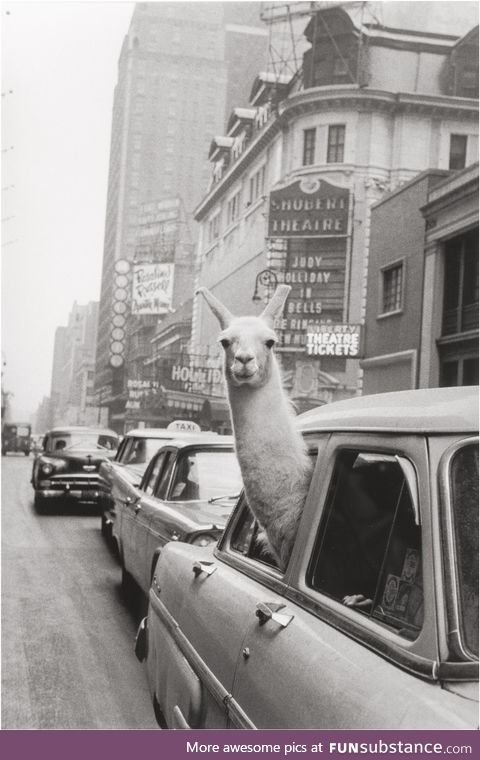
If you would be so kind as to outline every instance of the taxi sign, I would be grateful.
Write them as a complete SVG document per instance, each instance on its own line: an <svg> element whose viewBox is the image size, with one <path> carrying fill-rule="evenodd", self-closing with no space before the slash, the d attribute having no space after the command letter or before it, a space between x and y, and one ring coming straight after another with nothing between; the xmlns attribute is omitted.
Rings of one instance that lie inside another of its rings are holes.
<svg viewBox="0 0 480 760"><path fill-rule="evenodd" d="M183 420L174 420L167 426L167 430L172 430L182 432L189 432L200 433L201 429L199 425L193 421Z"/></svg>

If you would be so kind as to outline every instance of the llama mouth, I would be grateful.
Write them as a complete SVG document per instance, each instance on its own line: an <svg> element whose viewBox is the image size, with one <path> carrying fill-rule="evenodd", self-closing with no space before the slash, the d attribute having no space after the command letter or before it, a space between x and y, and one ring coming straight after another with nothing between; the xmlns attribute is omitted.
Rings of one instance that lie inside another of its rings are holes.
<svg viewBox="0 0 480 760"><path fill-rule="evenodd" d="M232 374L235 379L240 380L247 380L251 378L256 374L256 370L254 371L247 370L245 369L246 370L237 371L233 371Z"/></svg>

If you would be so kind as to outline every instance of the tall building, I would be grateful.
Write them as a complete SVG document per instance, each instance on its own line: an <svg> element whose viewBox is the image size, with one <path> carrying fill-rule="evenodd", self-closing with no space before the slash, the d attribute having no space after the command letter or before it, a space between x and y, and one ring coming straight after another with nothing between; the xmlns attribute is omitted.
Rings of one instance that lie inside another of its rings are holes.
<svg viewBox="0 0 480 760"><path fill-rule="evenodd" d="M98 302L90 302L83 306L75 302L69 315L68 324L57 328L55 337L50 396L51 412L51 425L66 424L92 424L105 421L96 407L96 400L93 389L94 375L94 362L96 347L98 312Z"/></svg>
<svg viewBox="0 0 480 760"><path fill-rule="evenodd" d="M185 222L193 239L193 210L205 191L209 177L207 154L211 135L223 131L227 107L235 84L235 97L247 100L250 73L262 67L267 50L267 35L259 19L260 3L177 2L137 3L120 54L117 83L114 95L107 205L95 375L96 392L109 404L112 414L120 414L127 382L128 322L131 281L121 288L120 300L124 305L117 306L119 293L116 281L116 265L124 266L135 259L141 224L140 214L145 205L179 197L185 213ZM124 337L115 342L124 349L112 359L113 329L124 331ZM189 266L193 272L193 252Z"/></svg>

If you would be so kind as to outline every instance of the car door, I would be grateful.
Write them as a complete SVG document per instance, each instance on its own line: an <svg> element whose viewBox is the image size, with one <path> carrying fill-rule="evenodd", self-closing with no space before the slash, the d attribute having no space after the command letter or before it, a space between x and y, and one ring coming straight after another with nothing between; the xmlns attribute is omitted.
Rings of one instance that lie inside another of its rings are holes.
<svg viewBox="0 0 480 760"><path fill-rule="evenodd" d="M255 621L253 605L247 616L250 620L241 651L249 653L239 659L232 696L256 728L439 728L452 724L448 698L434 678L437 655L435 587L432 565L430 532L427 449L423 437L352 435L333 434L323 455L319 458L294 549L288 586L279 618L273 614L274 598L266 596L262 616Z"/></svg>
<svg viewBox="0 0 480 760"><path fill-rule="evenodd" d="M135 498L125 505L124 513L126 526L128 524L128 530L123 530L123 541L124 563L125 567L145 593L148 593L148 584L146 580L146 550L149 525L153 512L158 508L152 496L158 479L168 464L170 454L169 450L162 449L152 460L146 471Z"/></svg>
<svg viewBox="0 0 480 760"><path fill-rule="evenodd" d="M252 540L254 521L243 499L237 508L244 519L241 526L234 520L233 550L227 553L220 550L213 555L210 549L187 544L170 542L160 556L150 594L149 631L149 668L153 673L153 690L170 727L193 728L225 728L229 725L239 728L252 728L244 712L232 698L234 678L249 621L255 618L256 604L262 600L280 604L285 584L280 570L262 561L245 559L245 546ZM253 566L249 576L242 571L249 565Z"/></svg>

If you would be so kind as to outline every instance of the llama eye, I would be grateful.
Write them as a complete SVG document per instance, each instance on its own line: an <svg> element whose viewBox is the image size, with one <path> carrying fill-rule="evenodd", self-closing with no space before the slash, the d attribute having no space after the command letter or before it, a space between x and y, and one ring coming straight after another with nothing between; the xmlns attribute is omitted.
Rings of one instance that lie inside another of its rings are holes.
<svg viewBox="0 0 480 760"><path fill-rule="evenodd" d="M275 340L273 339L270 339L266 340L265 344L269 349L273 347L275 343Z"/></svg>
<svg viewBox="0 0 480 760"><path fill-rule="evenodd" d="M224 349L226 349L230 346L230 342L228 339L224 338L223 340L222 338L220 342Z"/></svg>

